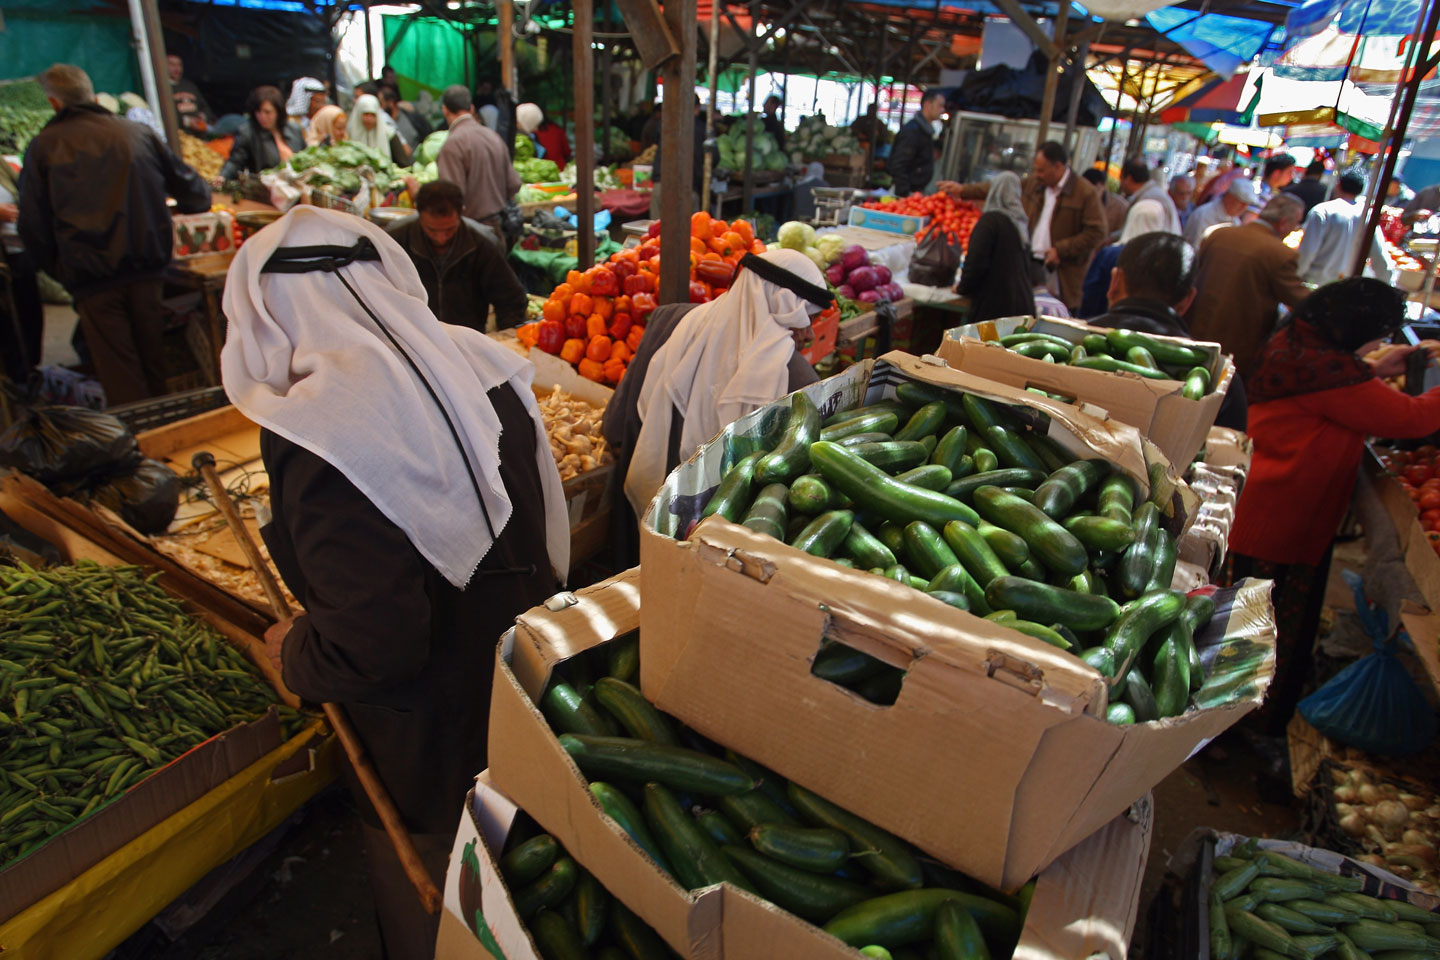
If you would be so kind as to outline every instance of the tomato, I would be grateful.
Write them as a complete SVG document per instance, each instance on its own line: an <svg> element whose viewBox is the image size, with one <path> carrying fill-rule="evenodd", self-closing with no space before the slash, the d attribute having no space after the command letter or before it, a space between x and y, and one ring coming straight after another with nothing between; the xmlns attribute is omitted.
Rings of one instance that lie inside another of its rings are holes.
<svg viewBox="0 0 1440 960"><path fill-rule="evenodd" d="M1420 514L1419 518L1423 528L1428 531L1435 530L1440 530L1440 509L1427 509Z"/></svg>
<svg viewBox="0 0 1440 960"><path fill-rule="evenodd" d="M1428 461L1432 461L1438 452L1440 454L1440 449L1433 445L1428 444L1418 447L1414 452L1416 456L1426 459Z"/></svg>
<svg viewBox="0 0 1440 960"><path fill-rule="evenodd" d="M1432 475L1430 467L1419 465L1413 465L1406 468L1404 475L1406 479L1411 483L1417 485L1421 484L1430 479Z"/></svg>
<svg viewBox="0 0 1440 960"><path fill-rule="evenodd" d="M1440 490L1422 490L1421 495L1417 501L1419 506L1422 511L1431 510L1440 510Z"/></svg>

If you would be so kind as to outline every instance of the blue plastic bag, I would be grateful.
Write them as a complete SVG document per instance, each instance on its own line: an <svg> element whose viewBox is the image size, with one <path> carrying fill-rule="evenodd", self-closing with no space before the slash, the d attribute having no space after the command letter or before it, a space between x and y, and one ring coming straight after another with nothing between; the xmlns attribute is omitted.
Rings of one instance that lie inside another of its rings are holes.
<svg viewBox="0 0 1440 960"><path fill-rule="evenodd" d="M1437 718L1403 664L1394 656L1393 646L1399 639L1389 639L1387 611L1368 603L1360 577L1351 570L1342 574L1352 589L1360 622L1373 641L1374 652L1350 665L1298 704L1299 713L1317 730L1336 741L1376 754L1405 755L1423 751L1437 734Z"/></svg>

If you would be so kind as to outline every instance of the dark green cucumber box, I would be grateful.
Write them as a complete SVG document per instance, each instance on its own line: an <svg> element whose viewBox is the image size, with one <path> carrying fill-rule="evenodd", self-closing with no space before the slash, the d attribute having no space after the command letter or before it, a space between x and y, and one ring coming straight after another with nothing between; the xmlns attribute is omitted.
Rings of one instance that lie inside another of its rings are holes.
<svg viewBox="0 0 1440 960"><path fill-rule="evenodd" d="M635 569L574 593L563 593L521 616L499 645L492 699L487 777L478 783L462 814L447 881L437 960L530 960L535 955L514 914L513 903L493 869L494 851L500 847L515 805L529 814L578 862L688 960L849 960L861 954L813 925L749 893L724 884L688 893L663 872L601 808L536 705L557 666L572 657L634 632L642 621L640 570ZM1034 896L1014 957L1024 960L1062 960L1098 955L1123 960L1136 921L1140 888L1152 832L1152 798L1143 795L1038 876ZM784 742L786 732L777 725L771 735Z"/></svg>
<svg viewBox="0 0 1440 960"><path fill-rule="evenodd" d="M948 331L936 353L952 367L984 378L1020 388L1034 387L1069 398L1078 406L1101 410L1120 422L1134 426L1176 464L1188 464L1204 444L1235 374L1234 362L1214 343L1159 336L1153 338L1201 349L1211 357L1209 367L1214 388L1198 401L1181 396L1182 381L1153 380L1129 373L1114 373L1047 362L1023 356L996 343L983 341L973 324ZM1107 330L1074 321L1048 318L1019 317L995 320L999 336L1028 331L1053 334L1076 344L1088 333L1104 334Z"/></svg>
<svg viewBox="0 0 1440 960"><path fill-rule="evenodd" d="M1259 704L1273 671L1274 629L1268 581L1253 581L1218 596L1219 611L1198 645L1213 646L1215 691L1206 706L1166 720L1123 727L1104 722L1108 691L1100 674L1073 655L879 576L844 568L714 515L695 525L726 467L779 432L791 402L783 399L735 422L667 477L641 524L641 569L647 603L641 610L642 690L656 705L693 727L993 886L1012 892L1136 801L1200 747ZM1049 436L1077 456L1103 456L1149 489L1147 474L1166 484L1168 524L1178 534L1197 508L1194 494L1173 476L1164 458L1130 426L1088 416L1073 407L899 352L805 388L823 415L888 398L907 379L970 392L1041 415ZM884 707L810 673L811 663L824 639L836 639L907 672L897 702Z"/></svg>

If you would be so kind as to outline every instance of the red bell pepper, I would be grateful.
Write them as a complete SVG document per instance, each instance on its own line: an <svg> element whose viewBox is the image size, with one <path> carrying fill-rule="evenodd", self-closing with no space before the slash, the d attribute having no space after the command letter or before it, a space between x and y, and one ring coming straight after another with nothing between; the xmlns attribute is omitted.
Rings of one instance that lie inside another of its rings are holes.
<svg viewBox="0 0 1440 960"><path fill-rule="evenodd" d="M632 296L632 302L635 318L639 321L645 320L658 304L655 295L651 293L637 293Z"/></svg>
<svg viewBox="0 0 1440 960"><path fill-rule="evenodd" d="M633 319L629 313L616 313L613 318L608 331L610 337L617 341L624 341L633 325Z"/></svg>
<svg viewBox="0 0 1440 960"><path fill-rule="evenodd" d="M618 280L615 273L607 266L596 266L585 272L589 282L590 294L595 297L616 295L620 293Z"/></svg>
<svg viewBox="0 0 1440 960"><path fill-rule="evenodd" d="M701 303L708 302L712 296L710 287L706 283L695 281L689 282L689 301L692 303Z"/></svg>
<svg viewBox="0 0 1440 960"><path fill-rule="evenodd" d="M734 280L735 270L734 266L722 261L702 260L695 266L695 278L713 287L728 288Z"/></svg>
<svg viewBox="0 0 1440 960"><path fill-rule="evenodd" d="M564 324L551 320L545 320L540 323L537 344L545 352L556 355L560 354L565 338L565 329Z"/></svg>
<svg viewBox="0 0 1440 960"><path fill-rule="evenodd" d="M632 296L642 293L654 293L656 288L654 275L646 272L637 272L623 279L624 294Z"/></svg>
<svg viewBox="0 0 1440 960"><path fill-rule="evenodd" d="M661 222L658 218L652 221L647 229L647 238L654 238L659 236L661 229Z"/></svg>
<svg viewBox="0 0 1440 960"><path fill-rule="evenodd" d="M588 340L587 325L587 317L579 314L572 314L567 317L563 326L565 338Z"/></svg>
<svg viewBox="0 0 1440 960"><path fill-rule="evenodd" d="M633 261L629 259L621 259L613 261L609 266L612 271L622 283L624 279L634 275L638 269L637 264Z"/></svg>
<svg viewBox="0 0 1440 960"><path fill-rule="evenodd" d="M644 260L654 259L660 255L660 244L652 239L641 244L639 248L639 259Z"/></svg>

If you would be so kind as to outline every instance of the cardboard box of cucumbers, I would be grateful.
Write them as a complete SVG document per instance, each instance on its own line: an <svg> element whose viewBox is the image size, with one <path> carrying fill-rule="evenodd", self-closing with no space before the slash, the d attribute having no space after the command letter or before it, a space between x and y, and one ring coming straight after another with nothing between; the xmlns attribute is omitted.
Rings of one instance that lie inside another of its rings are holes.
<svg viewBox="0 0 1440 960"><path fill-rule="evenodd" d="M1186 465L1203 446L1235 374L1232 359L1221 352L1219 344L1095 327L1080 322L1053 318L1018 317L993 321L993 331L974 323L948 331L936 353L954 368L1013 386L1039 389L1065 398L1076 405L1097 407L1148 436L1175 464Z"/></svg>
<svg viewBox="0 0 1440 960"><path fill-rule="evenodd" d="M635 570L526 613L502 642L492 703L489 777L584 869L686 958L816 958L879 957L957 957L1122 956L1134 917L1150 832L1148 798L1056 868L1010 896L990 888L806 788L758 765L656 710L634 686L643 662L636 629L642 604Z"/></svg>
<svg viewBox="0 0 1440 960"><path fill-rule="evenodd" d="M666 479L642 525L644 691L661 709L1008 892L1113 817L1259 701L1273 668L1273 623L1265 580L1188 596L1172 589L1174 541L1195 501L1133 429L900 353L807 388L734 423ZM789 480L777 479L776 457L786 462Z"/></svg>

